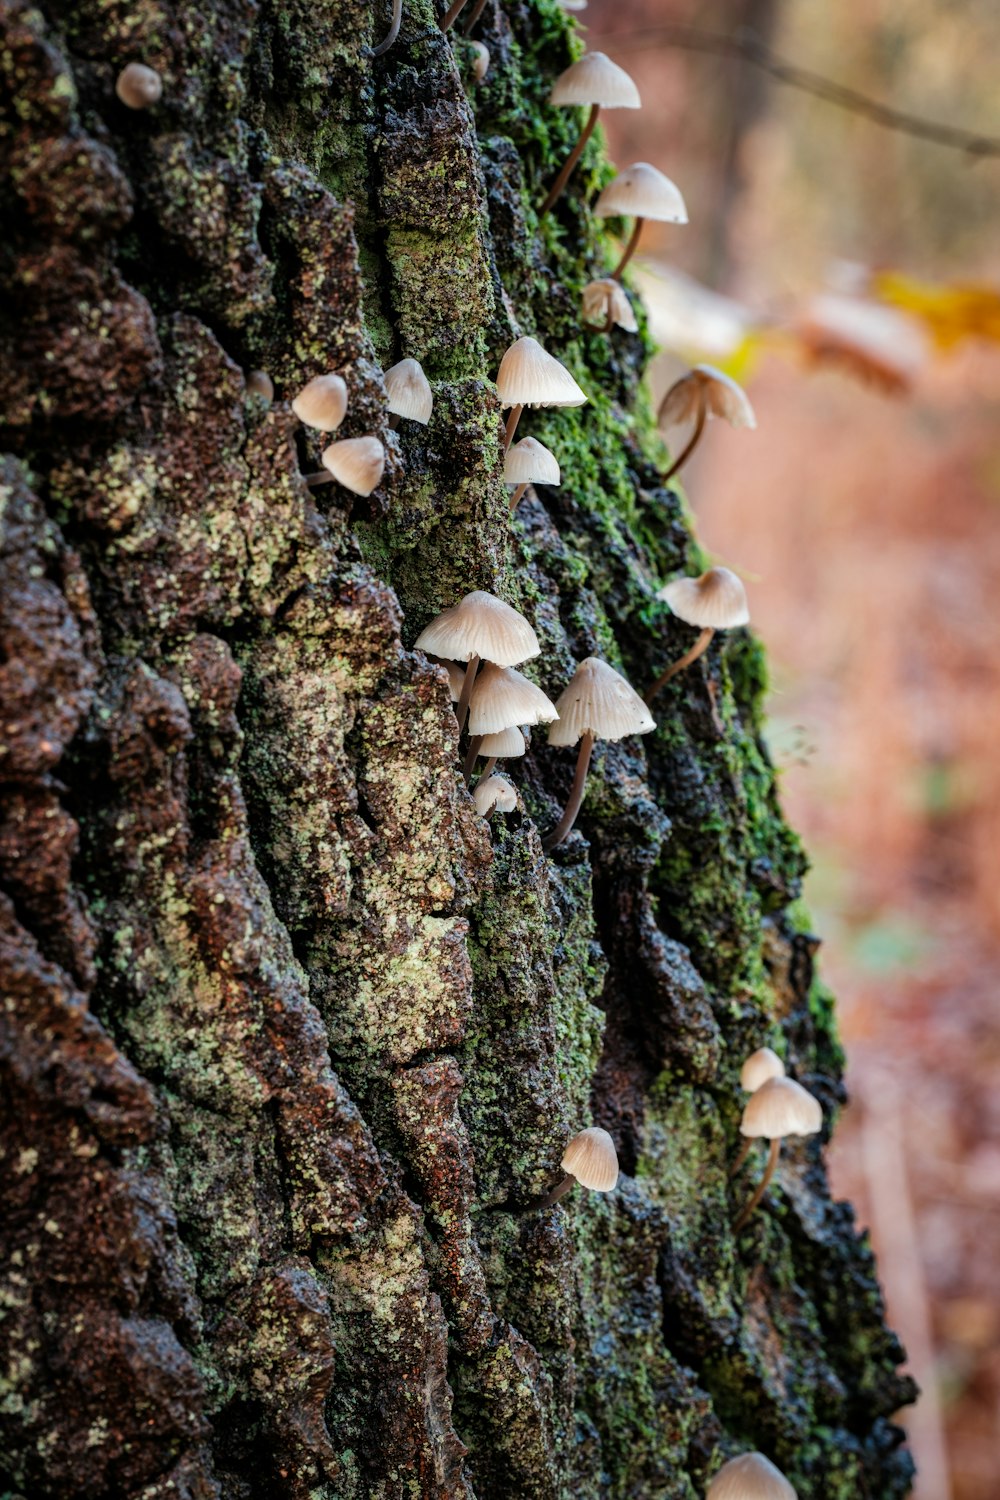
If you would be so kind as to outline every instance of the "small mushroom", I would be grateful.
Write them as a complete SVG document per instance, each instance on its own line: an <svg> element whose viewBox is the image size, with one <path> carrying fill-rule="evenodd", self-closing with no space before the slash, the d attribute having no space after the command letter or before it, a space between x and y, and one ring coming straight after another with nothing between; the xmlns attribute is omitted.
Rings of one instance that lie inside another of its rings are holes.
<svg viewBox="0 0 1000 1500"><path fill-rule="evenodd" d="M266 371L260 370L253 370L246 376L246 393L258 396L269 406L274 400L274 387L272 379Z"/></svg>
<svg viewBox="0 0 1000 1500"><path fill-rule="evenodd" d="M474 591L435 617L416 639L415 647L437 656L468 664L456 711L460 732L464 725L480 659L502 666L514 666L540 654L540 647L534 631L526 619L503 601L484 591ZM512 718L507 724L522 722Z"/></svg>
<svg viewBox="0 0 1000 1500"><path fill-rule="evenodd" d="M507 349L502 359L497 376L497 386L502 408L512 408L506 425L504 451L509 449L524 407L576 407L587 403L588 398L569 371L554 357L547 353L533 337L523 336Z"/></svg>
<svg viewBox="0 0 1000 1500"><path fill-rule="evenodd" d="M584 289L582 296L582 306L583 320L587 325L607 334L616 325L628 332L637 332L638 324L628 296L618 282L609 278L592 281Z"/></svg>
<svg viewBox="0 0 1000 1500"><path fill-rule="evenodd" d="M481 736L477 754L487 758L482 774L484 778L490 776L498 760L524 757L527 747L525 737L521 729L515 725L495 733Z"/></svg>
<svg viewBox="0 0 1000 1500"><path fill-rule="evenodd" d="M510 503L511 510L515 510L529 484L540 483L559 485L561 477L558 461L547 447L532 437L526 437L509 447L505 455L504 466L504 481L506 485L515 487Z"/></svg>
<svg viewBox="0 0 1000 1500"><path fill-rule="evenodd" d="M740 1085L747 1092L754 1093L771 1078L785 1076L785 1068L782 1060L770 1047L762 1047L750 1055L743 1063L740 1074ZM747 1137L730 1170L729 1177L736 1177L750 1153L753 1143L753 1138Z"/></svg>
<svg viewBox="0 0 1000 1500"><path fill-rule="evenodd" d="M503 668L488 662L480 673L471 695L469 711L469 747L464 769L467 781L480 751L482 738L517 726L550 723L558 717L557 709L543 692L524 675L510 668Z"/></svg>
<svg viewBox="0 0 1000 1500"><path fill-rule="evenodd" d="M130 109L141 110L154 106L162 98L163 86L162 77L156 69L138 62L131 62L122 69L117 78L115 86L115 92L120 101Z"/></svg>
<svg viewBox="0 0 1000 1500"><path fill-rule="evenodd" d="M379 57L385 54L391 47L397 39L401 25L402 13L402 0L393 0L393 6L389 30L382 42L372 48L372 57Z"/></svg>
<svg viewBox="0 0 1000 1500"><path fill-rule="evenodd" d="M554 746L580 745L573 785L563 813L556 827L542 842L547 852L560 844L571 831L582 803L593 746L596 739L616 741L632 734L646 734L656 727L646 705L619 673L602 660L591 657L584 660L557 701L558 721L549 729L548 742Z"/></svg>
<svg viewBox="0 0 1000 1500"><path fill-rule="evenodd" d="M497 775L489 775L480 779L473 793L473 800L479 814L487 818L495 811L506 813L514 811L518 802L514 788L504 777Z"/></svg>
<svg viewBox="0 0 1000 1500"><path fill-rule="evenodd" d="M641 162L633 164L617 175L601 192L594 207L595 215L602 218L635 216L633 231L618 265L612 273L612 280L619 281L636 248L644 221L648 219L686 225L688 218L682 193L672 181L648 163Z"/></svg>
<svg viewBox="0 0 1000 1500"><path fill-rule="evenodd" d="M486 45L477 41L472 41L470 45L473 54L472 69L472 74L476 83L481 83L488 74L491 58L490 51Z"/></svg>
<svg viewBox="0 0 1000 1500"><path fill-rule="evenodd" d="M766 1167L760 1183L734 1222L734 1233L738 1233L744 1226L761 1200L775 1171L783 1138L791 1135L802 1136L816 1133L822 1128L823 1116L818 1100L794 1080L784 1077L772 1077L753 1093L744 1110L740 1126L741 1135L752 1139L765 1138L769 1141L769 1152Z"/></svg>
<svg viewBox="0 0 1000 1500"><path fill-rule="evenodd" d="M328 446L321 455L322 463L332 477L345 488L360 496L369 496L382 480L385 463L385 448L378 438L369 435L357 438L340 440Z"/></svg>
<svg viewBox="0 0 1000 1500"><path fill-rule="evenodd" d="M756 429L756 419L752 406L741 386L723 372L706 363L695 367L668 390L661 401L657 416L658 423L663 426L680 424L694 418L695 425L687 442L679 454L662 476L664 483L677 473L696 448L707 421L715 417L722 417L734 428Z"/></svg>
<svg viewBox="0 0 1000 1500"><path fill-rule="evenodd" d="M529 1207L540 1209L549 1207L568 1193L577 1182L592 1191L611 1192L618 1183L619 1167L613 1139L607 1131L599 1127L590 1127L578 1133L567 1146L560 1164L565 1175L549 1192L534 1201Z"/></svg>
<svg viewBox="0 0 1000 1500"><path fill-rule="evenodd" d="M412 420L424 425L429 423L433 408L433 392L419 362L412 358L405 358L385 372L384 380L388 401L388 408L392 416L389 426L396 427L400 418Z"/></svg>
<svg viewBox="0 0 1000 1500"><path fill-rule="evenodd" d="M757 1452L750 1452L728 1461L718 1471L711 1482L706 1494L706 1500L797 1500L797 1492L783 1474L763 1455Z"/></svg>
<svg viewBox="0 0 1000 1500"><path fill-rule="evenodd" d="M332 373L313 377L292 400L292 410L303 424L325 433L333 432L339 427L347 410L348 396L346 384L339 375Z"/></svg>
<svg viewBox="0 0 1000 1500"><path fill-rule="evenodd" d="M663 671L645 695L647 704L651 703L665 684L704 653L717 630L734 628L749 623L749 610L744 586L737 575L725 567L713 567L695 579L687 577L675 580L658 591L656 597L665 601L675 615L686 623L700 628L700 634L690 650Z"/></svg>
<svg viewBox="0 0 1000 1500"><path fill-rule="evenodd" d="M590 113L581 134L554 182L539 211L540 218L551 209L562 194L597 123L601 108L640 108L641 102L635 83L627 73L602 53L589 52L572 64L557 79L550 94L549 103L562 106L590 105Z"/></svg>

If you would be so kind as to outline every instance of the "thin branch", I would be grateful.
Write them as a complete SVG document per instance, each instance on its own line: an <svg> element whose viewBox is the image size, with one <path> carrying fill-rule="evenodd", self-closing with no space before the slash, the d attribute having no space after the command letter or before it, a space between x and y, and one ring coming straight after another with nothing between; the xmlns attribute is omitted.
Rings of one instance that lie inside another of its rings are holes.
<svg viewBox="0 0 1000 1500"><path fill-rule="evenodd" d="M761 42L752 32L741 30L729 35L681 25L663 25L628 35L609 34L588 39L590 45L613 45L618 51L645 48L658 42L671 47L741 60L764 71L776 80L844 110L866 118L877 125L957 150L976 158L1000 158L1000 137L984 135L893 108L810 70L784 60Z"/></svg>

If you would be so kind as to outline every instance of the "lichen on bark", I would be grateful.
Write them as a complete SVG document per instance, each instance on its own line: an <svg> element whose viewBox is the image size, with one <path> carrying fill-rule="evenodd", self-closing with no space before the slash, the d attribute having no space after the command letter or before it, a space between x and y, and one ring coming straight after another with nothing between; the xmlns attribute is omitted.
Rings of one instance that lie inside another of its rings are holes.
<svg viewBox="0 0 1000 1500"><path fill-rule="evenodd" d="M149 1500L695 1497L724 1454L759 1445L815 1500L903 1496L911 1470L891 1414L913 1394L883 1315L870 1249L827 1190L818 1142L788 1150L767 1206L736 1242L726 1168L737 1144L739 1061L766 1038L822 1100L830 1126L842 1101L839 1048L796 905L804 860L781 816L760 722L766 667L749 635L721 643L663 694L655 736L598 749L577 833L548 859L539 844L568 790L573 760L536 737L516 772L523 809L486 827L464 790L445 678L411 646L429 616L470 588L488 587L529 614L544 649L526 670L554 697L579 658L597 653L640 686L687 641L654 589L700 559L678 494L658 484L659 452L641 390L646 336L582 331L578 295L609 255L586 203L610 170L596 139L560 207L539 224L535 207L574 129L569 113L545 108L548 84L580 48L556 0L486 7L490 73L474 87L464 42L442 35L428 0L406 0L400 41L378 62L368 54L387 17L352 0L206 0L197 7L123 0L3 0L0 56L2 464L0 483L0 905L3 1281L0 1486L9 1496ZM530 331L566 363L592 398L588 407L524 419L561 458L563 486L527 496L512 521L500 470L501 416L491 377L508 342ZM376 432L387 447L386 479L369 501L303 484L320 444L297 429L287 401L307 377L343 368L351 396L342 436ZM624 1173L619 1191L532 1213L570 1134L592 1119L614 1134ZM380 369L405 354L420 358L436 389L432 423L388 429ZM162 103L137 114L115 98L116 72L132 59L161 71ZM249 368L269 370L279 395L271 409L245 389Z"/></svg>

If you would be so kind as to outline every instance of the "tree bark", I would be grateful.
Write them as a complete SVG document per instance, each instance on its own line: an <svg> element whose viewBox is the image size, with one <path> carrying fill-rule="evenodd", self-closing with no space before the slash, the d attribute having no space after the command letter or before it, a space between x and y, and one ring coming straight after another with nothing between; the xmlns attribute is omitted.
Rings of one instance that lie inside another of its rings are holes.
<svg viewBox="0 0 1000 1500"><path fill-rule="evenodd" d="M406 0L400 40L373 62L388 8L340 0L217 0L127 7L122 0L6 0L2 15L2 488L0 492L0 1045L4 1399L0 1404L0 1486L15 1497L109 1500L681 1497L701 1494L721 1456L756 1444L813 1500L904 1495L910 1466L890 1416L909 1398L866 1244L827 1191L818 1142L789 1149L765 1202L737 1243L726 1169L738 1146L738 1065L753 1047L782 1033L791 1066L833 1117L843 1097L834 1022L794 909L804 859L781 817L760 726L762 653L747 634L713 650L657 704L658 733L598 749L577 832L547 860L540 849L572 780L573 754L535 743L513 772L527 811L484 824L465 790L445 675L410 646L430 616L474 587L496 591L530 615L544 644L535 677L553 697L584 655L608 656L640 687L681 645L651 592L698 558L639 395L643 339L581 330L579 295L601 260L584 204L600 154L593 142L557 213L564 234L547 249L533 211L570 143L574 122L544 106L551 80L571 59L566 20L521 1L483 18L491 71L479 87L425 0ZM534 332L602 403L524 420L560 456L564 485L511 516L502 477L503 420L490 376L516 333ZM336 368L351 391L341 437L378 434L387 450L385 480L368 500L304 483L324 444L297 426L288 402L309 377ZM567 1139L592 1121L614 1134L624 1172L617 1192L524 1211L553 1180ZM414 355L436 388L432 424L388 426L380 369ZM136 113L115 98L115 76L129 60L161 72L162 101ZM274 378L273 406L245 390L254 367Z"/></svg>

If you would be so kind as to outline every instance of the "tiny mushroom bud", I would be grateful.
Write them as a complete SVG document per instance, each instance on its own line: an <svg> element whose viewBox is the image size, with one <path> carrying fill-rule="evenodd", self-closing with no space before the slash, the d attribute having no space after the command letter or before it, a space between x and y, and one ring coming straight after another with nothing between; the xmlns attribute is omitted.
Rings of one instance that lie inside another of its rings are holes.
<svg viewBox="0 0 1000 1500"><path fill-rule="evenodd" d="M639 93L631 77L601 52L589 52L572 64L557 78L550 95L550 103L563 106L590 105L590 113L581 134L558 175L539 211L543 217L559 199L596 125L601 108L639 108L641 104Z"/></svg>
<svg viewBox="0 0 1000 1500"><path fill-rule="evenodd" d="M785 1068L782 1059L770 1048L765 1046L752 1053L743 1063L740 1074L740 1084L745 1091L753 1093L771 1078L785 1076Z"/></svg>
<svg viewBox="0 0 1000 1500"><path fill-rule="evenodd" d="M762 1453L750 1452L733 1459L723 1465L712 1480L706 1493L706 1500L797 1500L797 1492L783 1474Z"/></svg>
<svg viewBox="0 0 1000 1500"><path fill-rule="evenodd" d="M504 462L504 480L506 485L515 487L510 504L511 511L516 508L529 484L540 483L559 485L561 477L558 461L549 449L532 437L525 437L507 449Z"/></svg>
<svg viewBox="0 0 1000 1500"><path fill-rule="evenodd" d="M511 345L503 356L497 376L497 387L502 407L512 409L506 425L504 452L510 447L523 407L574 407L586 404L588 398L569 371L531 336L523 336Z"/></svg>
<svg viewBox="0 0 1000 1500"><path fill-rule="evenodd" d="M742 388L730 376L712 366L704 364L695 367L672 386L663 397L657 415L658 423L663 426L676 425L694 418L695 425L687 442L679 454L662 476L664 483L677 473L693 452L699 441L707 420L717 417L723 418L734 428L756 429L756 419L751 403Z"/></svg>
<svg viewBox="0 0 1000 1500"><path fill-rule="evenodd" d="M766 1138L770 1144L767 1164L761 1181L734 1223L734 1233L742 1229L761 1200L776 1168L782 1140L789 1135L804 1136L821 1131L823 1121L822 1110L818 1100L794 1080L778 1075L770 1079L752 1094L743 1112L740 1128L741 1135L752 1139Z"/></svg>
<svg viewBox="0 0 1000 1500"><path fill-rule="evenodd" d="M610 278L590 282L584 289L582 296L582 310L585 323L606 334L615 326L619 326L628 332L637 332L638 324L628 296L618 282Z"/></svg>
<svg viewBox="0 0 1000 1500"><path fill-rule="evenodd" d="M620 173L601 191L594 208L595 215L604 218L623 216L635 216L633 231L619 263L612 273L612 280L619 280L635 251L644 221L648 219L685 225L688 221L686 208L681 192L671 180L648 163L641 162L633 164Z"/></svg>
<svg viewBox="0 0 1000 1500"><path fill-rule="evenodd" d="M253 370L246 376L246 388L248 393L258 396L269 405L274 401L274 387L272 379L266 371L260 370Z"/></svg>
<svg viewBox="0 0 1000 1500"><path fill-rule="evenodd" d="M492 772L498 759L518 758L524 756L527 748L524 734L519 727L513 726L492 734L481 736L478 748L478 754L488 758L482 774L487 778Z"/></svg>
<svg viewBox="0 0 1000 1500"><path fill-rule="evenodd" d="M481 816L487 817L494 811L506 813L516 810L517 800L516 793L513 787L504 777L497 775L490 775L480 779L473 793L474 804Z"/></svg>
<svg viewBox="0 0 1000 1500"><path fill-rule="evenodd" d="M158 71L142 63L131 62L122 69L116 80L115 91L120 101L132 110L140 110L149 108L158 103L162 96L163 86L161 75Z"/></svg>
<svg viewBox="0 0 1000 1500"><path fill-rule="evenodd" d="M405 358L386 371L384 378L389 410L396 418L404 418L427 426L433 410L433 395L431 387L419 362L411 358Z"/></svg>
<svg viewBox="0 0 1000 1500"><path fill-rule="evenodd" d="M480 659L505 667L518 664L539 655L540 647L534 631L526 619L503 601L484 591L474 591L440 614L420 633L415 643L417 648L449 660L466 661L468 665L457 709L459 729L463 729ZM521 722L515 718L502 727Z"/></svg>
<svg viewBox="0 0 1000 1500"><path fill-rule="evenodd" d="M346 384L339 375L332 373L315 377L307 383L292 401L292 411L305 425L323 432L334 432L340 425L347 410L348 396Z"/></svg>
<svg viewBox="0 0 1000 1500"><path fill-rule="evenodd" d="M618 1183L619 1167L613 1139L607 1131L599 1127L590 1127L578 1133L568 1144L560 1164L565 1175L550 1191L529 1205L534 1208L548 1208L569 1192L576 1182L592 1191L611 1192Z"/></svg>
<svg viewBox="0 0 1000 1500"><path fill-rule="evenodd" d="M355 494L363 496L370 495L379 484L383 475L385 463L385 450L380 440L372 435L342 440L329 445L322 453L322 463L337 482Z"/></svg>
<svg viewBox="0 0 1000 1500"><path fill-rule="evenodd" d="M591 657L580 664L570 682L557 701L558 720L549 731L549 744L556 746L580 745L573 785L563 813L554 830L542 842L548 852L568 837L582 803L593 745L596 739L616 741L632 734L646 734L656 727L644 702L621 675L601 660Z"/></svg>
<svg viewBox="0 0 1000 1500"><path fill-rule="evenodd" d="M491 59L488 47L480 42L474 41L470 43L473 53L472 70L473 78L477 83L481 83L488 73Z"/></svg>
<svg viewBox="0 0 1000 1500"><path fill-rule="evenodd" d="M713 567L695 579L686 577L675 580L658 591L656 597L665 601L675 615L686 623L700 627L700 633L694 645L681 657L663 671L646 694L646 702L650 704L665 684L704 653L717 630L736 628L749 622L749 610L744 586L737 575L725 567Z"/></svg>

